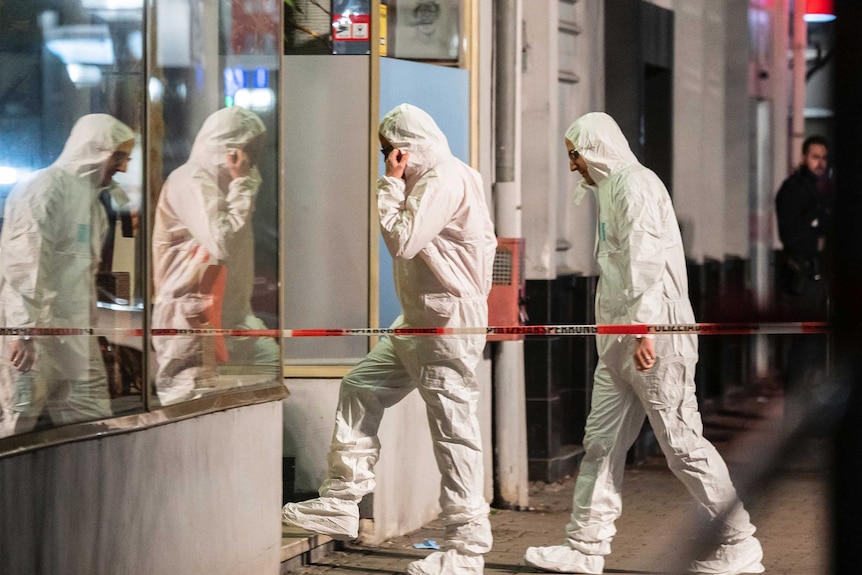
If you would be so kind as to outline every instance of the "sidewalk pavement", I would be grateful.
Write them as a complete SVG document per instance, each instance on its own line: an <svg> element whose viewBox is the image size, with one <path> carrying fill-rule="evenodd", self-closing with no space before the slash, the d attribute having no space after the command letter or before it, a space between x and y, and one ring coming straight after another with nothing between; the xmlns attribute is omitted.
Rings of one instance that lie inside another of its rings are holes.
<svg viewBox="0 0 862 575"><path fill-rule="evenodd" d="M792 458L780 461L772 474L764 474L763 464L771 459L770 442L780 427L782 402L779 394L750 398L733 407L704 416L705 432L723 454L755 524L763 547L766 572L772 575L824 575L829 573L829 524L827 452L815 443L794 449ZM676 573L687 561L679 555L694 548L700 526L690 497L659 455L627 468L623 493L623 515L618 521L612 554L606 558L605 573L618 575ZM519 511L493 509L491 518L495 546L486 556L485 573L528 573L537 571L522 562L526 547L562 543L570 509L574 478L569 478L557 484L531 483L529 509ZM354 542L328 554L306 555L307 564L292 563L289 572L298 575L403 574L408 563L431 552L425 549L415 549L412 545L430 539L442 542L444 529L437 520L412 533L373 547Z"/></svg>

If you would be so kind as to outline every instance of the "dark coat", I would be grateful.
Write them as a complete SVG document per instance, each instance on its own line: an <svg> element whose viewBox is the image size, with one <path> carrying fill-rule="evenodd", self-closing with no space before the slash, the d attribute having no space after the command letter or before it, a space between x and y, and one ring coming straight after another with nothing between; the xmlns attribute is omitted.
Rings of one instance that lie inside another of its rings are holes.
<svg viewBox="0 0 862 575"><path fill-rule="evenodd" d="M823 263L818 246L819 240L825 237L830 217L830 208L826 195L818 188L818 177L805 166L801 167L784 181L775 198L779 237L783 245L783 257L779 267L779 272L783 276L781 280L784 288L792 292L798 291L784 283L793 280L791 276L797 275L796 282L819 278L823 271Z"/></svg>

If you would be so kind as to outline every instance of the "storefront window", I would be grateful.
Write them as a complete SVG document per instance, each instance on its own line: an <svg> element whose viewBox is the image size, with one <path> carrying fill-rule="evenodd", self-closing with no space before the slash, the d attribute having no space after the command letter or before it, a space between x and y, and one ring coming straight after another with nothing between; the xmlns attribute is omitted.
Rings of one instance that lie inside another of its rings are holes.
<svg viewBox="0 0 862 575"><path fill-rule="evenodd" d="M371 19L374 2L370 0L335 0L323 3L316 0L285 0L284 41L284 54L289 55L368 55L376 45L380 55L385 57L423 61L452 66L464 66L464 11L468 4L461 0L378 0L380 24L377 30L372 30Z"/></svg>
<svg viewBox="0 0 862 575"><path fill-rule="evenodd" d="M163 420L147 410L242 388L255 392L235 395L237 406L265 386L281 392L278 109L282 0L220 0L212 3L181 0L54 0L46 2L0 2L0 353L0 453ZM212 408L212 400L165 413L181 417Z"/></svg>
<svg viewBox="0 0 862 575"><path fill-rule="evenodd" d="M153 373L156 402L168 405L228 390L273 384L281 375L278 297L279 274L278 193L278 75L280 56L280 3L275 0L221 0L217 2L188 2L184 0L156 0L154 4L155 57L147 82L151 113L148 127L151 145L150 187L153 192L151 259L153 275Z"/></svg>
<svg viewBox="0 0 862 575"><path fill-rule="evenodd" d="M60 425L98 420L142 411L146 377L142 370L143 337L140 329L143 305L140 217L144 204L142 180L141 124L143 97L143 1L82 0L75 2L5 2L0 5L0 199L3 209L0 250L0 438Z"/></svg>

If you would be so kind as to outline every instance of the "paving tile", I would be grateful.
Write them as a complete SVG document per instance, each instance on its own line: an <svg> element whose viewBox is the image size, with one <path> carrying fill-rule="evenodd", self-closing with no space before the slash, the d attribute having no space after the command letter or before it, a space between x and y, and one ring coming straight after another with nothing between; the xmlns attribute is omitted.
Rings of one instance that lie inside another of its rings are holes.
<svg viewBox="0 0 862 575"><path fill-rule="evenodd" d="M801 462L778 461L770 474L764 475L762 465L769 453L778 429L777 416L782 410L773 396L764 401L754 399L735 410L727 410L714 417L704 417L707 428L718 418L722 428L733 428L733 433L716 444L728 463L735 481L745 486L746 503L765 551L764 563L770 575L822 575L829 572L829 488L822 448L805 445L793 450ZM612 553L606 559L605 573L617 575L652 575L671 571L683 563L680 552L694 548L702 523L693 503L682 484L669 471L663 458L657 457L627 468L623 492L623 513L616 526L618 531L612 544ZM523 563L523 552L528 546L558 544L564 540L564 528L569 516L575 477L568 477L558 483L546 484L538 482L531 484L529 509L523 511L493 510L491 521L495 537L495 546L486 556L486 573L531 573L536 571ZM444 527L438 520L414 532L385 542L379 546L350 545L316 560L316 564L301 565L290 570L294 575L384 575L404 572L408 563L431 552L412 548L412 544L428 538L441 542Z"/></svg>

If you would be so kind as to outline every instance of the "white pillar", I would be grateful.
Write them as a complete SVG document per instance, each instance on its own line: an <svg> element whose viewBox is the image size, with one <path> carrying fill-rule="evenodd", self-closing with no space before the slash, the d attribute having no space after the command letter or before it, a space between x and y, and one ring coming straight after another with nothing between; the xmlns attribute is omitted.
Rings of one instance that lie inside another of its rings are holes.
<svg viewBox="0 0 862 575"><path fill-rule="evenodd" d="M521 206L520 161L521 129L520 113L521 67L520 63L522 42L521 33L522 11L521 0L501 0L495 4L495 69L497 73L495 91L495 149L496 181L494 185L496 230L499 237L521 237ZM499 503L506 507L526 507L528 503L528 463L526 443L526 403L524 385L524 360L523 341L503 341L494 343L495 445Z"/></svg>

